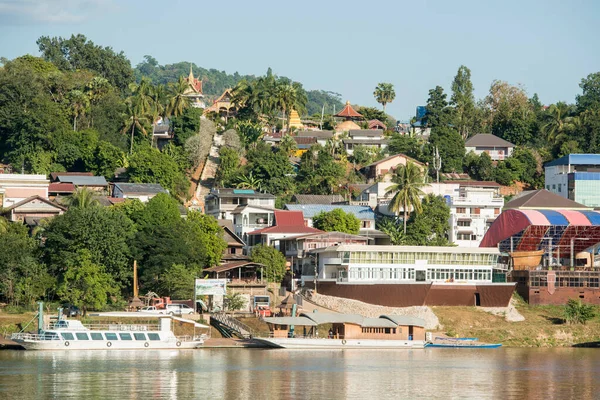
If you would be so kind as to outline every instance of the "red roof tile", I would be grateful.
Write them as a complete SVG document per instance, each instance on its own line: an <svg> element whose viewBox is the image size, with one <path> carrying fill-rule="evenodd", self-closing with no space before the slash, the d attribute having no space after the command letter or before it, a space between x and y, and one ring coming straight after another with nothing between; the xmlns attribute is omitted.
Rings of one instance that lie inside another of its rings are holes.
<svg viewBox="0 0 600 400"><path fill-rule="evenodd" d="M264 228L249 233L249 235L269 233L281 233L302 234L319 233L324 232L318 229L305 226L303 211L292 211L274 210L275 218L275 226Z"/></svg>
<svg viewBox="0 0 600 400"><path fill-rule="evenodd" d="M71 183L50 183L48 187L48 192L51 193L73 193L75 190L75 186Z"/></svg>
<svg viewBox="0 0 600 400"><path fill-rule="evenodd" d="M274 210L275 222L275 226L305 226L303 212L301 211L294 211Z"/></svg>
<svg viewBox="0 0 600 400"><path fill-rule="evenodd" d="M334 116L340 117L351 118L359 118L363 117L363 116L354 110L351 105L349 101L347 101L345 107L338 113Z"/></svg>

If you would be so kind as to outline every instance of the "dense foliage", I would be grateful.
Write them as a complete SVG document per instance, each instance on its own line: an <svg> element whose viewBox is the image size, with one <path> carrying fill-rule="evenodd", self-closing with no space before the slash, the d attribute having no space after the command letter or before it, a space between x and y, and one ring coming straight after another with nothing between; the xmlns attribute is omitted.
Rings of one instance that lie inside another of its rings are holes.
<svg viewBox="0 0 600 400"><path fill-rule="evenodd" d="M352 234L358 234L360 229L361 224L359 219L353 214L344 212L341 208L337 208L329 212L321 212L313 217L313 226L318 229L325 231L330 231L342 232Z"/></svg>

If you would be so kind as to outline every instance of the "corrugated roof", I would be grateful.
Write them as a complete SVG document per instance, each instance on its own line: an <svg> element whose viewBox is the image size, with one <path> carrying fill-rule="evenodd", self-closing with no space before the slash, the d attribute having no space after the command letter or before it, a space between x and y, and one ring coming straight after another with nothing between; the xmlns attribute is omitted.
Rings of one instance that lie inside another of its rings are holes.
<svg viewBox="0 0 600 400"><path fill-rule="evenodd" d="M115 183L114 185L125 194L150 194L167 193L169 192L159 184L155 183Z"/></svg>
<svg viewBox="0 0 600 400"><path fill-rule="evenodd" d="M315 228L305 226L303 215L301 211L292 211L274 210L275 218L275 226L273 226L261 229L248 233L250 235L284 233L293 234L301 234L320 233L324 232Z"/></svg>
<svg viewBox="0 0 600 400"><path fill-rule="evenodd" d="M323 138L328 139L333 137L334 133L331 131L300 131L296 134L298 138L299 137L308 137Z"/></svg>
<svg viewBox="0 0 600 400"><path fill-rule="evenodd" d="M507 141L492 134L477 134L467 140L464 147L514 147L514 144Z"/></svg>
<svg viewBox="0 0 600 400"><path fill-rule="evenodd" d="M284 325L307 326L318 326L315 322L308 318L302 316L298 317L267 317L262 319L267 323L278 325Z"/></svg>
<svg viewBox="0 0 600 400"><path fill-rule="evenodd" d="M393 322L397 325L408 326L416 326L425 327L425 320L417 317L405 315L381 315L380 318L388 319Z"/></svg>
<svg viewBox="0 0 600 400"><path fill-rule="evenodd" d="M367 167L375 166L379 164L393 159L397 157L400 158L404 158L409 161L417 165L421 166L425 166L424 164L418 161L417 160L406 155L401 153L393 155L392 155L378 161L376 161L366 166L365 165L365 169Z"/></svg>
<svg viewBox="0 0 600 400"><path fill-rule="evenodd" d="M71 183L76 186L109 186L104 176L93 176L71 175L57 175L57 181L64 183Z"/></svg>
<svg viewBox="0 0 600 400"><path fill-rule="evenodd" d="M212 189L209 196L213 196L221 198L245 198L274 199L275 197L274 195L266 193L262 193L249 189L243 192L239 191L244 189L222 188L217 189Z"/></svg>
<svg viewBox="0 0 600 400"><path fill-rule="evenodd" d="M591 210L592 208L581 204L544 189L541 190L527 191L514 198L506 204L505 203L504 209L552 209L556 208L565 209L584 209Z"/></svg>
<svg viewBox="0 0 600 400"><path fill-rule="evenodd" d="M51 193L73 193L75 190L75 186L71 183L64 183L57 182L53 183L50 183L48 187L48 192Z"/></svg>
<svg viewBox="0 0 600 400"><path fill-rule="evenodd" d="M387 128L387 126L382 122L376 119L375 119L368 121L368 125L369 129L378 129L378 127L382 127L385 131Z"/></svg>
<svg viewBox="0 0 600 400"><path fill-rule="evenodd" d="M247 267L261 267L265 265L259 263L248 261L240 261L238 262L233 262L215 266L209 268L203 269L203 272L213 272L218 273L238 268Z"/></svg>
<svg viewBox="0 0 600 400"><path fill-rule="evenodd" d="M344 200L343 196L338 194L334 195L316 195L298 194L293 196L292 195L292 200L299 204L329 204L343 202Z"/></svg>
<svg viewBox="0 0 600 400"><path fill-rule="evenodd" d="M294 211L292 210L288 211L278 210L274 211L275 218L275 222L276 226L304 226L304 219L302 211Z"/></svg>
<svg viewBox="0 0 600 400"><path fill-rule="evenodd" d="M350 137L358 136L379 137L383 137L384 135L383 130L379 129L354 129L349 131L349 133L348 133Z"/></svg>
<svg viewBox="0 0 600 400"><path fill-rule="evenodd" d="M571 154L552 161L545 164L545 167L560 165L600 165L600 154Z"/></svg>
<svg viewBox="0 0 600 400"><path fill-rule="evenodd" d="M49 174L52 181L56 181L59 175L60 176L93 176L93 172L53 172Z"/></svg>
<svg viewBox="0 0 600 400"><path fill-rule="evenodd" d="M301 211L304 215L305 218L312 218L316 215L322 212L329 212L335 209L340 209L355 216L361 220L371 220L375 219L375 214L371 208L367 206L349 205L312 204L286 204L286 209L293 211Z"/></svg>

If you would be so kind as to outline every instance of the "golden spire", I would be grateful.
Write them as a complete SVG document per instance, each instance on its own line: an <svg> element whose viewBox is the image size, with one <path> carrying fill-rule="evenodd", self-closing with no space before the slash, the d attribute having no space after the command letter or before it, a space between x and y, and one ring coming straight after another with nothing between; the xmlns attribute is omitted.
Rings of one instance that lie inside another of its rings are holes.
<svg viewBox="0 0 600 400"><path fill-rule="evenodd" d="M190 71L188 79L190 84L193 84L194 79L192 69L192 65L190 62Z"/></svg>

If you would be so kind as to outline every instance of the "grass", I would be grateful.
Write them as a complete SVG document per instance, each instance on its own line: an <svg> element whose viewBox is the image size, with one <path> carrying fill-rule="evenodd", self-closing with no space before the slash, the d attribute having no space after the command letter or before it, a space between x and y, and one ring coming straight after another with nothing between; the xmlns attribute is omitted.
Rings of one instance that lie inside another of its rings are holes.
<svg viewBox="0 0 600 400"><path fill-rule="evenodd" d="M432 307L444 328L443 332L450 336L469 337L478 337L481 342L492 343L501 343L506 346L515 347L555 347L570 346L577 343L594 342L600 341L600 320L597 316L586 324L570 325L564 321L564 306L531 306L517 298L516 308L526 319L521 322L508 322L501 316L495 316L474 307ZM599 311L597 306L595 311Z"/></svg>

